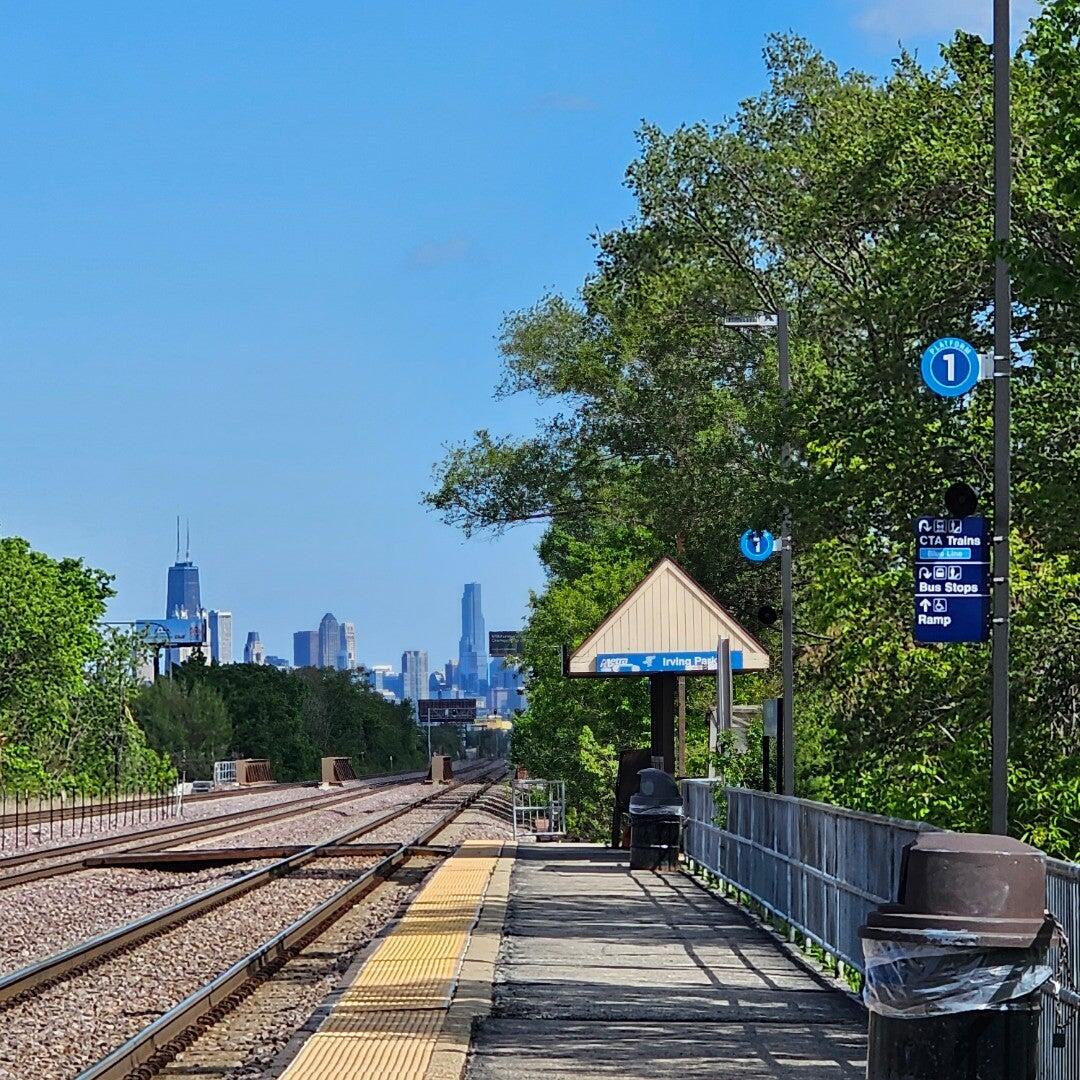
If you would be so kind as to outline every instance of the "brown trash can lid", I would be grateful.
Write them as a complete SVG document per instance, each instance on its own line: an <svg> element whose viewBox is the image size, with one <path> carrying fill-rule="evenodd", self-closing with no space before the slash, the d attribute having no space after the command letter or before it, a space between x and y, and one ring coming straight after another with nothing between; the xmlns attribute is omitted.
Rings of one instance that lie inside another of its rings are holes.
<svg viewBox="0 0 1080 1080"><path fill-rule="evenodd" d="M1046 858L1040 850L1007 836L948 832L923 832L904 849L899 903L884 906L871 914L861 932L864 937L928 941L985 947L1026 948L1051 942L1053 922L1046 914Z"/></svg>

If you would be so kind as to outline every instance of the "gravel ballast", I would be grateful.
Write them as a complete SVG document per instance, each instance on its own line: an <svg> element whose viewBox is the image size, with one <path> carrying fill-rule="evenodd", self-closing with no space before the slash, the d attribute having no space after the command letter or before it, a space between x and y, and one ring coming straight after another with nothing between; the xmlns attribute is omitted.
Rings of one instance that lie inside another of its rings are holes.
<svg viewBox="0 0 1080 1080"><path fill-rule="evenodd" d="M72 976L0 1011L0 1080L66 1080L108 1053L165 1011L332 894L376 860L370 857L314 861L296 873L247 893L109 959L86 973ZM18 900L24 922L34 922L34 910L40 911L44 885L56 885L57 891L44 905L48 910L73 899L82 907L75 918L66 910L48 936L49 945L37 950L20 930L14 934L9 950L0 957L10 970L209 887L253 868L253 863L186 874L124 870L85 871L68 877L7 890L3 898ZM305 835L244 836L239 844L306 843L328 838L432 791L430 787L407 785L379 793L363 803L363 813L332 813L332 821L314 820L305 826ZM390 822L362 841L401 842L410 840L478 786L472 784ZM4 905L10 932L21 916ZM82 883L94 882L89 900ZM294 826L302 820L277 824Z"/></svg>

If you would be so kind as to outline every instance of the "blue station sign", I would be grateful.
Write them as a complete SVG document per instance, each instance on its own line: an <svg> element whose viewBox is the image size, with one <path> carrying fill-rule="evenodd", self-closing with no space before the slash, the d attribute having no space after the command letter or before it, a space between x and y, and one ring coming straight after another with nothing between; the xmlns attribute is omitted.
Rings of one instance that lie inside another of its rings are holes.
<svg viewBox="0 0 1080 1080"><path fill-rule="evenodd" d="M987 640L989 627L989 549L987 523L985 517L939 518L927 515L916 519L915 608L915 639L921 643L956 642L981 642Z"/></svg>
<svg viewBox="0 0 1080 1080"><path fill-rule="evenodd" d="M939 339L926 348L921 359L921 372L924 382L931 391L943 397L960 397L973 389L980 377L981 365L977 350L965 340L953 337Z"/></svg>
<svg viewBox="0 0 1080 1080"><path fill-rule="evenodd" d="M745 531L740 538L740 550L744 557L753 562L763 562L769 559L775 550L776 542L772 533L766 530L751 529Z"/></svg>
<svg viewBox="0 0 1080 1080"><path fill-rule="evenodd" d="M598 654L595 659L596 672L606 674L643 674L715 672L717 668L717 652L675 652ZM731 650L730 657L732 671L742 670L743 654L738 650Z"/></svg>

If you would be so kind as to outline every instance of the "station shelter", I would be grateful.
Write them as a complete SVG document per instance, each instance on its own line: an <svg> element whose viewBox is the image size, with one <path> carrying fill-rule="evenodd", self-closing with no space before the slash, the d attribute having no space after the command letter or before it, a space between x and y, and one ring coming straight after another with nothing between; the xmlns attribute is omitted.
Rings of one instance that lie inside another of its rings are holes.
<svg viewBox="0 0 1080 1080"><path fill-rule="evenodd" d="M657 562L646 576L576 649L563 648L563 674L570 679L648 678L650 687L651 757L662 760L665 772L675 775L676 684L680 676L718 676L718 659L722 652L730 656L730 673L765 670L770 666L766 647L674 560L666 556Z"/></svg>

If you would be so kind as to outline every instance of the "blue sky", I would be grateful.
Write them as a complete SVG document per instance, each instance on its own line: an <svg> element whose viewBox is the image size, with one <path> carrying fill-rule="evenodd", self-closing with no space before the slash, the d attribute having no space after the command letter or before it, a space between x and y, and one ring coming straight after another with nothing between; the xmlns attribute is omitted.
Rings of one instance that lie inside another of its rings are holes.
<svg viewBox="0 0 1080 1080"><path fill-rule="evenodd" d="M257 628L271 652L291 657L291 631L315 627L324 610L356 621L361 659L396 663L403 648L428 648L434 665L456 652L461 584L481 580L489 629L517 626L542 575L534 553L536 529L468 542L417 502L443 445L481 427L517 432L531 425L530 402L491 400L500 367L494 338L503 314L528 305L548 290L573 291L592 263L591 233L625 220L633 208L620 183L642 118L664 125L721 117L762 85L761 44L771 30L803 32L843 66L884 71L900 38L929 58L956 24L986 31L990 0L806 0L763 3L593 2L505 3L53 3L0 3L0 201L0 356L0 528L54 555L79 555L117 575L112 619L161 615L177 512L189 516L205 604L234 611L238 639ZM1034 5L1014 2L1017 19Z"/></svg>

